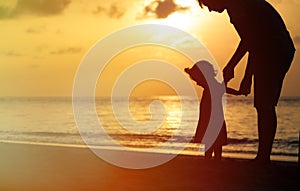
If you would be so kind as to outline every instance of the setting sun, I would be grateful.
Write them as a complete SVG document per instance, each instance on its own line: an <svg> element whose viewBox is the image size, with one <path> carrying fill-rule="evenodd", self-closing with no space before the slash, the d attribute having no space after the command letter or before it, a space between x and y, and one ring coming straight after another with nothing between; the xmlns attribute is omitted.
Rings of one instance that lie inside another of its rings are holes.
<svg viewBox="0 0 300 191"><path fill-rule="evenodd" d="M188 27L192 26L191 18L190 13L178 13L176 12L168 17L168 18L161 20L157 23L162 24L163 24L179 28L185 30L183 29L188 29Z"/></svg>
<svg viewBox="0 0 300 191"><path fill-rule="evenodd" d="M199 9L200 9L197 3L197 1L191 0L178 0L174 2L178 3L177 4L177 7L175 7L169 11L167 16L163 15L166 14L167 13L162 14L162 15L158 14L158 18L154 20L151 21L155 23L167 25L178 28L184 30L188 30L194 26L195 24L195 19L194 17L200 14L201 14L201 20L203 20L203 14L199 13ZM158 7L159 9L159 4L157 5L153 5ZM164 2L168 2L170 1L166 1Z"/></svg>

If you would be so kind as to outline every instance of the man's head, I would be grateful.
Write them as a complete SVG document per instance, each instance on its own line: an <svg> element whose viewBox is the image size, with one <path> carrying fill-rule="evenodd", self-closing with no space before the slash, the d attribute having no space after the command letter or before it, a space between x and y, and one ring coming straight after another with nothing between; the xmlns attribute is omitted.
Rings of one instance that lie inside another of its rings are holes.
<svg viewBox="0 0 300 191"><path fill-rule="evenodd" d="M213 11L221 13L225 10L225 1L227 0L198 0L198 2L201 8L204 6L208 7L209 11Z"/></svg>

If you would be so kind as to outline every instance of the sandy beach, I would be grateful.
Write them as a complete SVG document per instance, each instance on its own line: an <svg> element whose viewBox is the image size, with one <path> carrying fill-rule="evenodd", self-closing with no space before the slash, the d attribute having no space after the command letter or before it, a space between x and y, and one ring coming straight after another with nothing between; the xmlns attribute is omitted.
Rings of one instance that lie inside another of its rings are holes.
<svg viewBox="0 0 300 191"><path fill-rule="evenodd" d="M180 155L163 165L154 168L139 170L125 169L111 165L100 159L87 148L78 148L34 145L6 143L0 143L0 150L1 154L0 161L0 190L7 191L25 191L46 190L70 191L85 190L150 190L212 190L274 190L297 190L297 180L299 180L298 168L298 164L293 162L273 161L271 165L265 166L256 166L252 164L246 159L240 159L226 158L220 162L210 161L206 161L201 157Z"/></svg>

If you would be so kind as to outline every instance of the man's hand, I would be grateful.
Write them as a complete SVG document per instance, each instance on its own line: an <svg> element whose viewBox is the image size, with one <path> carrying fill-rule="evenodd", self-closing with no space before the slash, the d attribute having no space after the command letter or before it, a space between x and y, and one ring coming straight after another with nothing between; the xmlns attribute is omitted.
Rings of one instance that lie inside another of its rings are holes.
<svg viewBox="0 0 300 191"><path fill-rule="evenodd" d="M227 84L227 82L229 82L233 77L234 79L234 68L231 67L227 65L223 70L223 76L225 84Z"/></svg>
<svg viewBox="0 0 300 191"><path fill-rule="evenodd" d="M247 47L243 40L241 40L234 54L227 64L226 66L223 70L223 76L225 84L231 80L233 77L234 79L234 69L236 66L240 61L246 53L247 51Z"/></svg>
<svg viewBox="0 0 300 191"><path fill-rule="evenodd" d="M250 77L244 77L242 81L241 82L239 91L241 94L246 96L250 94L251 90L252 80L252 76Z"/></svg>

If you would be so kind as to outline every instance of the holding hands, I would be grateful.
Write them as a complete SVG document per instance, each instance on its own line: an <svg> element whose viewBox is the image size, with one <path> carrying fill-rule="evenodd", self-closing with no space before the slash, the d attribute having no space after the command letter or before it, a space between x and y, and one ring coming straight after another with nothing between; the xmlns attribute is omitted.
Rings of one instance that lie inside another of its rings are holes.
<svg viewBox="0 0 300 191"><path fill-rule="evenodd" d="M252 75L248 75L246 74L240 84L239 90L235 90L235 89L227 87L227 83L232 79L234 78L234 68L227 65L223 70L223 76L226 88L226 93L234 95L245 95L245 96L249 95L251 91L252 79Z"/></svg>

